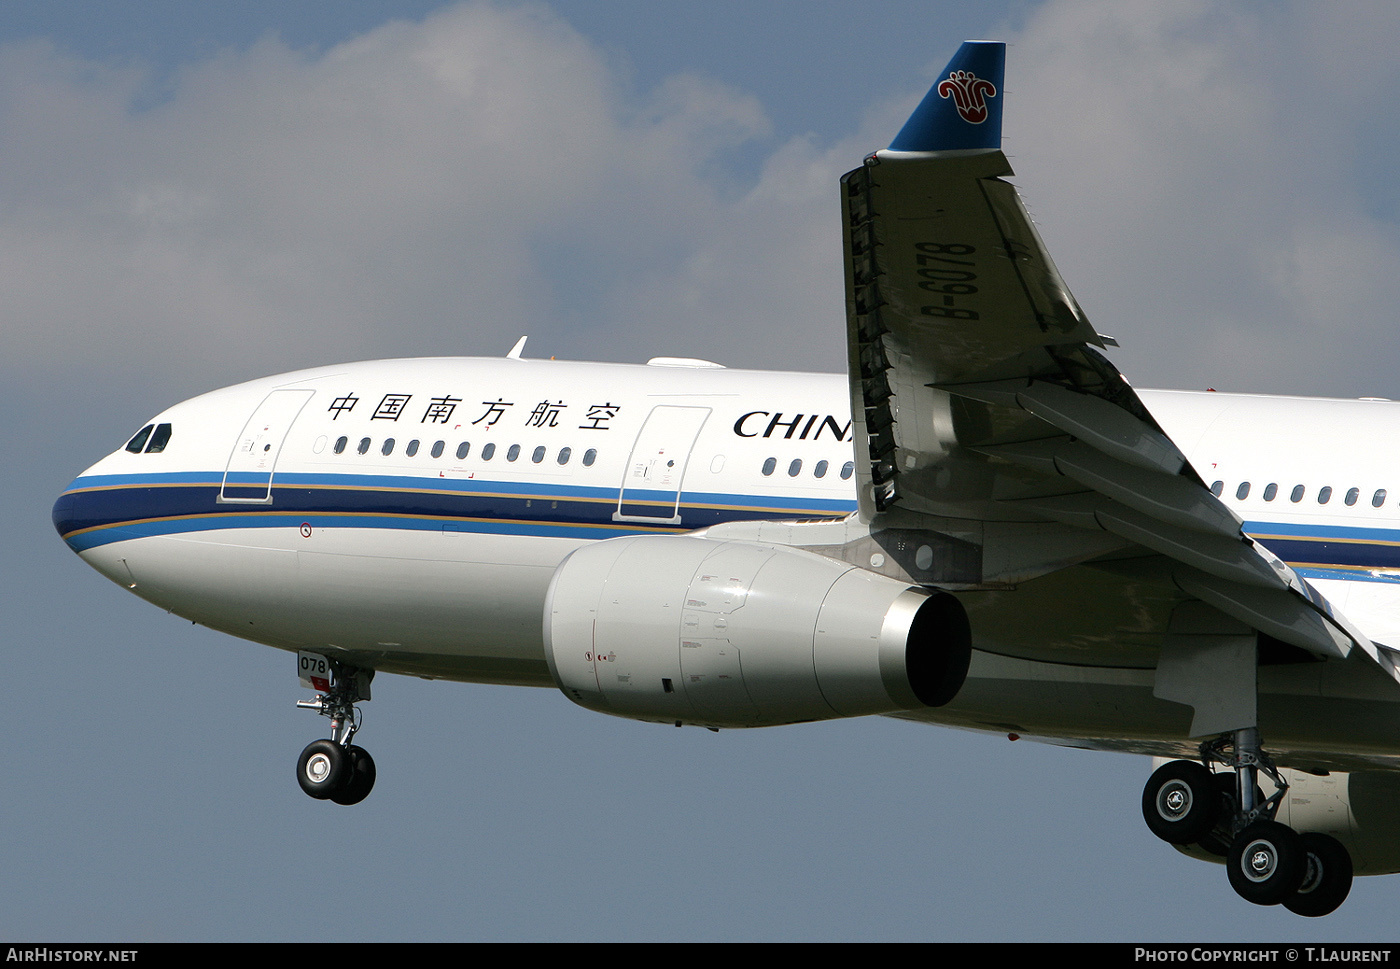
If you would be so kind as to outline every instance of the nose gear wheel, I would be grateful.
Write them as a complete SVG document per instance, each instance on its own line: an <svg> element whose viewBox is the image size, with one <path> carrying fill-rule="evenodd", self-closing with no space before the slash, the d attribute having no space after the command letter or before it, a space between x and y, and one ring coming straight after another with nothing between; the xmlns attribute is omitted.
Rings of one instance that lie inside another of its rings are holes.
<svg viewBox="0 0 1400 969"><path fill-rule="evenodd" d="M297 701L298 708L312 709L331 720L331 738L313 741L302 751L297 764L297 780L303 791L311 797L344 805L356 804L365 799L373 788L377 774L374 761L364 749L351 743L361 723L356 702L369 699L368 687L374 671L361 669L317 656L317 661L325 666L330 675L329 680L317 679L315 684L324 688L314 699Z"/></svg>

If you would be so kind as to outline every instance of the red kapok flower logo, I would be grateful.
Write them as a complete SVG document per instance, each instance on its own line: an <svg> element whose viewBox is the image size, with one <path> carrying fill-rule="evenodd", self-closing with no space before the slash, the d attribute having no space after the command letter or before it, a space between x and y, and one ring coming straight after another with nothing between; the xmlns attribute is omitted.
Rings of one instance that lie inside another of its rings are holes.
<svg viewBox="0 0 1400 969"><path fill-rule="evenodd" d="M972 124L979 124L985 121L988 115L986 98L995 97L997 92L994 84L984 79L980 79L970 72L960 70L951 72L949 77L938 85L937 90L942 98L953 98L957 110L961 118Z"/></svg>

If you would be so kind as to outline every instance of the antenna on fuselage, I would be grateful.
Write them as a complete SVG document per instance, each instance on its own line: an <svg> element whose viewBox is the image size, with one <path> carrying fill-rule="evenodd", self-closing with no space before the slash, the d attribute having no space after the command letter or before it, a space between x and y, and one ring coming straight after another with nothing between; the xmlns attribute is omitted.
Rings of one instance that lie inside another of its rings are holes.
<svg viewBox="0 0 1400 969"><path fill-rule="evenodd" d="M506 356L509 359L522 359L522 353L529 336L522 336L516 343Z"/></svg>

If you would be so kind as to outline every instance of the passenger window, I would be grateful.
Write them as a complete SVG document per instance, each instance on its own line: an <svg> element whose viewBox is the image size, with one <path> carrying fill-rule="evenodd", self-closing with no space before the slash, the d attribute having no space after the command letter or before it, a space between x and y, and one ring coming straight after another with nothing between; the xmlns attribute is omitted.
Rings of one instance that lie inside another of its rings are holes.
<svg viewBox="0 0 1400 969"><path fill-rule="evenodd" d="M348 443L348 439L346 436L342 436L337 439L333 449L333 453L338 454L343 453Z"/></svg>
<svg viewBox="0 0 1400 969"><path fill-rule="evenodd" d="M546 454L546 448L543 446L538 446L533 450L531 461L537 464L542 462Z"/></svg>
<svg viewBox="0 0 1400 969"><path fill-rule="evenodd" d="M789 466L788 472L789 476L794 477L798 476L800 474L802 466L802 459L794 459Z"/></svg>
<svg viewBox="0 0 1400 969"><path fill-rule="evenodd" d="M1380 508L1383 504L1386 497L1386 489L1379 489L1373 494L1372 503L1373 507Z"/></svg>
<svg viewBox="0 0 1400 969"><path fill-rule="evenodd" d="M434 442L430 453L432 458L440 458L445 448L445 442L441 440Z"/></svg>
<svg viewBox="0 0 1400 969"><path fill-rule="evenodd" d="M1297 503L1301 501L1305 495L1305 487L1302 485L1297 485L1291 490L1290 499L1293 503Z"/></svg>
<svg viewBox="0 0 1400 969"><path fill-rule="evenodd" d="M419 440L416 439L409 442L405 452L406 456L411 457L415 456L419 449L420 444Z"/></svg>
<svg viewBox="0 0 1400 969"><path fill-rule="evenodd" d="M854 461L848 461L843 466L840 473L841 480L847 480L853 475L854 469Z"/></svg>
<svg viewBox="0 0 1400 969"><path fill-rule="evenodd" d="M1238 487L1236 493L1237 500L1245 500L1250 492L1250 482L1244 481Z"/></svg>
<svg viewBox="0 0 1400 969"><path fill-rule="evenodd" d="M466 458L470 450L470 446L469 442L461 442L456 451L456 456L457 460L462 460Z"/></svg>
<svg viewBox="0 0 1400 969"><path fill-rule="evenodd" d="M1325 504L1329 502L1333 490L1331 486L1324 486L1319 491L1317 499L1319 504Z"/></svg>
<svg viewBox="0 0 1400 969"><path fill-rule="evenodd" d="M172 426L167 423L162 423L157 426L150 440L149 445L145 448L145 453L158 453L164 450L171 436L172 430Z"/></svg>
<svg viewBox="0 0 1400 969"><path fill-rule="evenodd" d="M384 442L381 448L382 455L389 456L393 451L395 444L395 438L387 438Z"/></svg>
<svg viewBox="0 0 1400 969"><path fill-rule="evenodd" d="M776 458L772 457L768 457L764 462L762 466L762 474L766 476L772 475L776 467Z"/></svg>
<svg viewBox="0 0 1400 969"><path fill-rule="evenodd" d="M1210 487L1210 491L1215 497L1220 497L1223 491L1223 480L1216 480Z"/></svg>
<svg viewBox="0 0 1400 969"><path fill-rule="evenodd" d="M571 447L565 447L560 450L557 460L558 464L562 466L567 464L571 455Z"/></svg>
<svg viewBox="0 0 1400 969"><path fill-rule="evenodd" d="M1270 483L1264 488L1263 497L1265 501L1273 501L1277 494L1277 483Z"/></svg>
<svg viewBox="0 0 1400 969"><path fill-rule="evenodd" d="M494 456L496 445L493 443L484 444L481 454L482 460L487 461L491 460Z"/></svg>
<svg viewBox="0 0 1400 969"><path fill-rule="evenodd" d="M517 443L509 447L507 453L507 460L511 462L516 461L519 456L521 448Z"/></svg>
<svg viewBox="0 0 1400 969"><path fill-rule="evenodd" d="M582 460L583 465L586 467L592 466L596 459L597 453L596 449L591 449L591 448L586 451Z"/></svg>
<svg viewBox="0 0 1400 969"><path fill-rule="evenodd" d="M141 453L153 429L154 425L147 425L138 432L125 446L125 450L132 453Z"/></svg>
<svg viewBox="0 0 1400 969"><path fill-rule="evenodd" d="M821 460L816 465L814 469L814 476L817 478L823 478L827 472L829 465L827 460Z"/></svg>
<svg viewBox="0 0 1400 969"><path fill-rule="evenodd" d="M1345 497L1345 504L1348 506L1354 506L1359 496L1359 489L1354 487L1349 489Z"/></svg>
<svg viewBox="0 0 1400 969"><path fill-rule="evenodd" d="M371 445L371 439L368 437L364 437L359 443L357 450L360 455L363 455L367 453Z"/></svg>

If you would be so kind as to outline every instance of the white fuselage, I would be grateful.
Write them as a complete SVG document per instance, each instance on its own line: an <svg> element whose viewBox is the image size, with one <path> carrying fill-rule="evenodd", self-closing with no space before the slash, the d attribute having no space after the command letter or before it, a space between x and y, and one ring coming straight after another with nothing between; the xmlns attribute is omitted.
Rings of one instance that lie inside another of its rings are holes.
<svg viewBox="0 0 1400 969"><path fill-rule="evenodd" d="M412 359L351 364L265 378L193 398L151 418L154 428L169 424L168 445L156 452L118 450L79 475L54 509L63 538L94 568L148 600L193 621L282 649L314 649L384 671L507 684L552 685L542 641L542 609L550 580L563 557L583 543L627 534L692 532L725 522L845 517L857 506L846 376L755 372L691 365L628 366L511 359ZM1144 403L1253 535L1293 565L1379 644L1400 644L1400 463L1383 443L1400 436L1400 404L1177 392L1141 392ZM1112 647L1060 664L973 639L978 648L964 696L922 719L1155 753L1181 748L1189 711L1151 697L1152 665ZM1261 715L1281 718L1271 734L1351 762L1400 764L1400 728L1369 728L1373 703L1393 711L1381 677L1340 662L1260 673ZM1288 718L1297 698L1347 698L1351 710L1313 740Z"/></svg>

